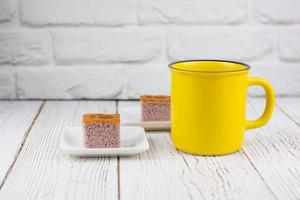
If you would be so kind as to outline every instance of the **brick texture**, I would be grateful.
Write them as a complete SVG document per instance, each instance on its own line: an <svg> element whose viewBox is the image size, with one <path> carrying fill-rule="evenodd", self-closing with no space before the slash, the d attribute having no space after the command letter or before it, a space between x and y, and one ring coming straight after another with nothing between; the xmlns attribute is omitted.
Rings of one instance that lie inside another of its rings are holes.
<svg viewBox="0 0 300 200"><path fill-rule="evenodd" d="M15 80L13 70L9 67L1 66L0 69L0 99L12 99L16 98L16 95L15 90L16 92L15 84Z"/></svg>
<svg viewBox="0 0 300 200"><path fill-rule="evenodd" d="M300 1L298 0L284 0L286 1L278 0L252 0L254 1L253 5L254 11L254 13L257 19L261 22L268 23L289 24L300 23Z"/></svg>
<svg viewBox="0 0 300 200"><path fill-rule="evenodd" d="M0 7L0 22L4 22L9 21L14 17L16 10L16 4L15 0L1 0Z"/></svg>
<svg viewBox="0 0 300 200"><path fill-rule="evenodd" d="M17 65L15 64L26 65L28 64L33 65L39 65L43 64L48 63L51 56L50 45L50 34L44 33L33 31L34 32L28 31L23 32L9 31L0 31L0 64L10 64Z"/></svg>
<svg viewBox="0 0 300 200"><path fill-rule="evenodd" d="M24 23L35 26L50 25L93 25L116 26L129 24L134 23L136 19L135 13L135 7L134 0L111 0L107 1L99 0L49 0L51 1L43 0L20 0L21 19Z"/></svg>
<svg viewBox="0 0 300 200"><path fill-rule="evenodd" d="M126 91L123 93L127 95L124 97L131 99L131 98L138 99L141 95L148 94L155 94L170 95L170 73L166 64L160 63L158 64L154 64L142 66L137 65L128 67L123 66L123 72L126 78Z"/></svg>
<svg viewBox="0 0 300 200"><path fill-rule="evenodd" d="M240 29L235 27L233 28L217 28L195 29L197 28L171 31L168 43L168 53L172 60L189 59L224 59L244 61L258 60L270 53L272 49L272 34L269 30L249 29Z"/></svg>
<svg viewBox="0 0 300 200"><path fill-rule="evenodd" d="M1 0L0 7L0 99L20 98L24 99L136 99L143 94L170 94L170 73L168 69L168 63L181 60L192 59L221 59L239 61L252 64L251 74L271 80L277 95L286 96L300 96L300 0L229 0L225 1L211 0L84 0ZM261 91L255 87L248 90L251 95L262 95Z"/></svg>
<svg viewBox="0 0 300 200"><path fill-rule="evenodd" d="M300 28L296 28L293 27L289 28L283 28L279 29L278 34L278 50L279 56L282 61L293 62L295 62L300 61Z"/></svg>
<svg viewBox="0 0 300 200"><path fill-rule="evenodd" d="M284 64L272 63L269 62L265 63L255 63L251 64L252 68L250 74L255 77L259 77L264 78L270 81L272 84L274 88L276 96L298 96L299 93L300 95L300 67L296 65L292 64ZM257 88L251 90L251 94L254 96L261 96L263 93L256 87Z"/></svg>
<svg viewBox="0 0 300 200"><path fill-rule="evenodd" d="M61 64L84 63L119 62L143 62L157 58L161 54L162 42L159 32L151 29L139 29L111 30L103 29L105 30L89 31L74 31L62 32L55 34L54 45L55 43L55 58L57 63Z"/></svg>
<svg viewBox="0 0 300 200"><path fill-rule="evenodd" d="M41 68L33 67L19 67L16 69L17 85L17 96L22 99L33 98L37 99L41 98L60 99L58 98L71 99L85 98L98 99L112 99L117 98L126 99L130 98L137 99L144 94L169 94L169 84L170 84L168 67L162 64L148 65L130 65L126 64L124 65L104 66L100 67L94 66L87 66L83 68L79 66L65 67L61 66L57 67L45 67ZM109 66L110 70L106 70ZM39 88L35 86L39 84Z"/></svg>
<svg viewBox="0 0 300 200"><path fill-rule="evenodd" d="M95 67L83 67L73 66L72 68L59 66L61 67L46 67L42 68L32 67L19 67L16 72L17 76L17 94L20 99L35 98L40 98L61 99L59 98L70 99L88 98L97 99L110 99L122 97L122 93L124 85L124 77L120 70L120 66L110 66L110 70L107 70L107 68L94 66Z"/></svg>
<svg viewBox="0 0 300 200"><path fill-rule="evenodd" d="M138 2L138 15L140 23L144 24L149 23L191 23L214 24L229 24L240 23L246 20L247 16L247 0L229 0L225 1L213 0L208 1L200 0L190 0L186 1L178 0L142 0Z"/></svg>

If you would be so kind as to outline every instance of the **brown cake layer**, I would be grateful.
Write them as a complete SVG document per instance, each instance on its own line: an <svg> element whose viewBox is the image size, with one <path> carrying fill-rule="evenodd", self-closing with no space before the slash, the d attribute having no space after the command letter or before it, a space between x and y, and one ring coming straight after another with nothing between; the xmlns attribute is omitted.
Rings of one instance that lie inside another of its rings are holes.
<svg viewBox="0 0 300 200"><path fill-rule="evenodd" d="M158 95L144 95L140 97L141 102L151 102L166 103L170 103L170 96Z"/></svg>
<svg viewBox="0 0 300 200"><path fill-rule="evenodd" d="M115 123L120 123L120 114L108 114L94 113L90 113L88 114L84 114L83 117L83 123Z"/></svg>

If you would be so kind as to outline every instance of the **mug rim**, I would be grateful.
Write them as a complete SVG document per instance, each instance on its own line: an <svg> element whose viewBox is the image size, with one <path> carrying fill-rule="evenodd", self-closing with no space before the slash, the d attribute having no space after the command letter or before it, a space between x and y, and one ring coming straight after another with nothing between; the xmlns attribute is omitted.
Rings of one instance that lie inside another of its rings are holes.
<svg viewBox="0 0 300 200"><path fill-rule="evenodd" d="M183 60L170 63L168 65L169 68L172 69L185 72L205 73L228 73L237 72L246 71L250 70L251 67L248 64L236 61L225 60L213 59L193 59L191 60ZM173 66L176 64L188 62L207 62L205 61L219 62L223 63L222 62L235 64L239 64L244 66L245 68L243 69L222 71L198 71L192 70L180 69Z"/></svg>

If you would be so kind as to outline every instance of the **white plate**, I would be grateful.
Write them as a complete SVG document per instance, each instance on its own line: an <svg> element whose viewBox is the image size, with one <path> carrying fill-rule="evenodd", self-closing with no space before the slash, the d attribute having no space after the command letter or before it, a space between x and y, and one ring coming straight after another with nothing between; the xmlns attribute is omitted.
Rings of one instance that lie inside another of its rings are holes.
<svg viewBox="0 0 300 200"><path fill-rule="evenodd" d="M149 145L145 133L144 129L140 127L133 127L135 126L128 127L120 126L120 132L121 148L85 148L83 144L83 131L82 127L67 127L63 130L63 134L61 138L61 149L64 153L69 154L74 156L85 157L94 157L117 156L127 156L137 154L146 151L149 147Z"/></svg>
<svg viewBox="0 0 300 200"><path fill-rule="evenodd" d="M170 130L171 126L171 122L169 121L154 121L152 122L125 122L121 124L124 126L138 126L142 127L146 130Z"/></svg>

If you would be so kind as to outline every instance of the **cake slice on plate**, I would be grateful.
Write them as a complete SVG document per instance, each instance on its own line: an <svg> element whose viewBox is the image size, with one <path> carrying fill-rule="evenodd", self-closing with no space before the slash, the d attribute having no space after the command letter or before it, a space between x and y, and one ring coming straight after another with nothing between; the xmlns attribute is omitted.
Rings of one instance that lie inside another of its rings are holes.
<svg viewBox="0 0 300 200"><path fill-rule="evenodd" d="M170 96L154 95L144 95L140 97L141 107L141 121L147 122L152 121L170 121Z"/></svg>
<svg viewBox="0 0 300 200"><path fill-rule="evenodd" d="M120 147L120 115L118 114L106 114L96 113L93 113L89 114L84 114L83 117L84 142L84 146L87 148L116 148Z"/></svg>

